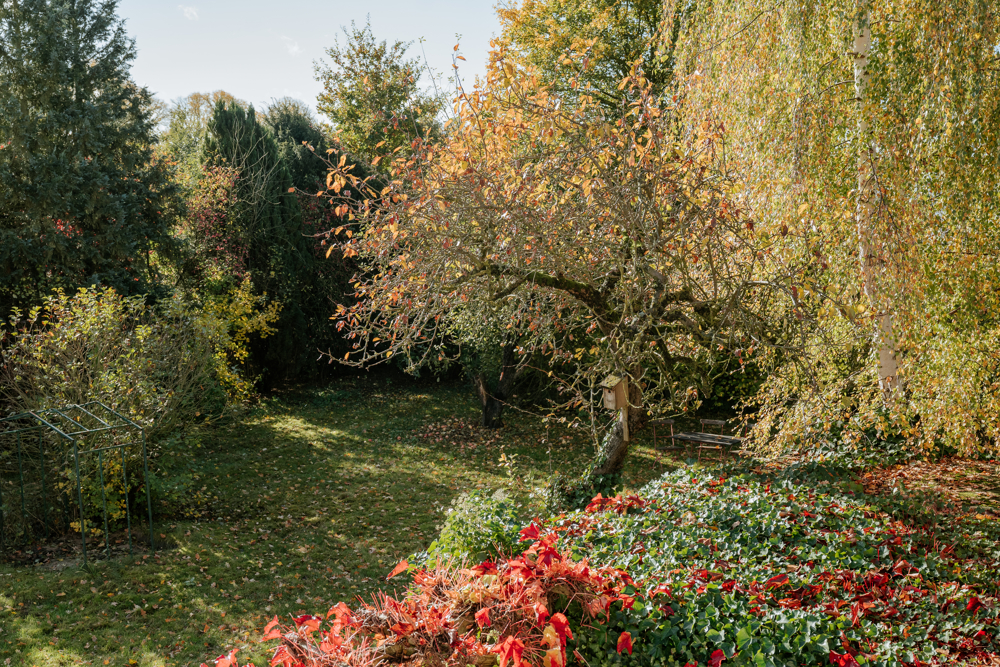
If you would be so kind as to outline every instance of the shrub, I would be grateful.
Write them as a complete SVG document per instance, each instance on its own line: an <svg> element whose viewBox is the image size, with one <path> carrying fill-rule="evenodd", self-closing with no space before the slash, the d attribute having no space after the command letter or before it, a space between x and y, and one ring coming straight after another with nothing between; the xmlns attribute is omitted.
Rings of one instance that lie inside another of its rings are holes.
<svg viewBox="0 0 1000 667"><path fill-rule="evenodd" d="M284 627L276 616L266 628L264 640L280 639L270 665L313 667L343 665L358 667L405 661L410 664L488 667L527 664L548 667L565 667L575 633L589 621L607 615L611 609L632 604L628 576L613 568L595 568L568 558L553 547L554 535L540 536L534 524L521 534L534 542L521 556L496 563L488 561L469 569L439 562L433 569L417 571L402 600L382 595L351 610L342 602L330 609L325 618L307 615L294 619L294 626ZM630 637L619 637L619 650L630 650ZM223 667L234 664L234 652L221 658Z"/></svg>
<svg viewBox="0 0 1000 667"><path fill-rule="evenodd" d="M266 329L268 314L254 311L253 297L241 289L197 307L176 296L152 308L142 297L124 297L111 289L90 288L68 295L59 291L28 313L14 312L0 375L0 396L9 415L100 400L144 428L150 459L155 459L195 418L221 414L233 398L245 397L250 387L239 371L239 360L245 356L246 331ZM124 464L116 457L106 456L101 471L93 456L80 460L85 507L103 507L99 471L103 476L110 520L124 519L127 495L137 493L145 483L141 447L127 447ZM68 494L76 485L72 448L61 442L64 449L45 452L47 473L55 476L54 489ZM0 443L0 472L16 464L14 455L3 450L9 443ZM112 434L90 436L87 447L111 444ZM155 491L179 486L163 478L151 486ZM124 487L122 464L128 472L129 488Z"/></svg>
<svg viewBox="0 0 1000 667"><path fill-rule="evenodd" d="M637 495L593 498L586 508L519 531L522 539L535 541L520 557L466 568L439 561L429 570L419 569L402 600L382 596L353 610L340 603L326 617L300 616L293 627L282 627L277 617L268 625L265 638L281 640L271 665L366 667L387 662L448 666L505 667L508 662L536 667L563 667L570 660L591 667L631 664L670 667L765 666L923 667L959 664L995 664L997 657L997 530L984 521L969 539L970 525L957 525L948 542L934 542L921 532L850 497L748 474L723 477L708 471L679 470L651 483Z"/></svg>
<svg viewBox="0 0 1000 667"><path fill-rule="evenodd" d="M451 559L461 562L477 562L487 559L495 559L516 556L527 547L519 541L518 532L523 524L517 512L517 508L504 491L500 490L492 494L478 490L460 494L448 510L440 535L430 546L427 554L430 558Z"/></svg>
<svg viewBox="0 0 1000 667"><path fill-rule="evenodd" d="M173 302L167 302L161 314L154 311L142 297L124 297L113 290L91 288L69 295L59 291L27 314L15 311L10 323L14 330L4 354L2 397L11 413L101 400L145 428L149 437L172 430L199 411L215 387L211 345L200 333L190 315Z"/></svg>

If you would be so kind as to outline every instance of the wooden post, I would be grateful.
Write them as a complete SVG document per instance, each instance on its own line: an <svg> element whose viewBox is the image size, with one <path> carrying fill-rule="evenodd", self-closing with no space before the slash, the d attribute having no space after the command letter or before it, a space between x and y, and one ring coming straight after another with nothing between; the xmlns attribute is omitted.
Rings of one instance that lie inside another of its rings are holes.
<svg viewBox="0 0 1000 667"><path fill-rule="evenodd" d="M603 391L603 402L606 409L618 410L620 413L620 420L623 430L623 441L629 442L628 415L629 401L627 387L627 379L623 379L613 375L609 375L601 384Z"/></svg>
<svg viewBox="0 0 1000 667"><path fill-rule="evenodd" d="M627 378L624 378L621 383L621 392L624 397L624 400L620 406L620 416L623 432L623 438L625 442L629 442L628 413L629 409L628 400L628 393Z"/></svg>

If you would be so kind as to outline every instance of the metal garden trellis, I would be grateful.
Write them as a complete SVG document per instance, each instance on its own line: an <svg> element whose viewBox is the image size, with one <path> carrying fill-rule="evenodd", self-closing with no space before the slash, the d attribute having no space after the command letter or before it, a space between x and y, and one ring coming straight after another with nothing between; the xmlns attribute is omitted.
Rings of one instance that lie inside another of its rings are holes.
<svg viewBox="0 0 1000 667"><path fill-rule="evenodd" d="M87 561L87 532L81 473L81 458L97 454L97 472L103 510L104 536L107 555L111 555L105 475L105 451L111 461L117 451L121 456L121 466L128 534L129 554L133 554L131 508L129 500L128 469L125 449L131 445L141 445L151 550L154 542L147 453L144 428L99 401L86 403L26 412L0 419L0 464L9 461L9 467L0 466L0 551L4 550L4 536L11 518L10 508L18 504L18 498L11 499L4 489L18 489L20 510L20 533L24 536L35 535L39 522L37 516L32 517L26 503L26 490L35 491L38 486L41 509L41 523L47 538L60 517L50 517L50 500L62 498L62 519L68 529L72 515L69 494L54 489L54 479L66 469L47 467L45 460L45 441L54 439L65 444L59 451L66 458L68 447L72 447L72 465L84 565ZM30 478L33 471L37 472L37 481ZM98 446L86 447L95 439ZM16 459L16 474L13 463Z"/></svg>

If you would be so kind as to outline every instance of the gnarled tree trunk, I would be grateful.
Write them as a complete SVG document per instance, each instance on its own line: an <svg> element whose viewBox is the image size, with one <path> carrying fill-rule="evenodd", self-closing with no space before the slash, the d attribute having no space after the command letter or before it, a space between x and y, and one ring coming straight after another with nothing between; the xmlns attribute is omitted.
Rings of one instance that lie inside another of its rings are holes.
<svg viewBox="0 0 1000 667"><path fill-rule="evenodd" d="M482 372L478 373L475 379L476 389L480 399L482 407L481 427L495 429L503 426L502 417L504 408L512 393L519 370L516 361L516 347L514 343L508 343L503 348L501 360L501 373L494 387L490 387L486 374Z"/></svg>
<svg viewBox="0 0 1000 667"><path fill-rule="evenodd" d="M642 392L637 382L629 380L627 384L629 405L628 412L628 428L629 440L625 439L624 429L620 420L616 424L604 441L594 467L588 475L592 480L603 476L617 474L622 470L631 444L638 432L645 427L649 420L647 411L643 406Z"/></svg>

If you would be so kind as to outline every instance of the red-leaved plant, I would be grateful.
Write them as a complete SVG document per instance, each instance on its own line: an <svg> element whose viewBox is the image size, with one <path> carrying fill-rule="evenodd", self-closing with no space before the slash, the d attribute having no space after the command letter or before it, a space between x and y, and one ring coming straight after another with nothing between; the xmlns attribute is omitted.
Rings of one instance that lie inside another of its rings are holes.
<svg viewBox="0 0 1000 667"><path fill-rule="evenodd" d="M326 667L336 665L367 667L385 662L484 667L566 667L566 641L573 638L567 612L581 623L608 615L613 603L630 606L634 598L621 592L633 582L626 572L611 568L593 568L585 561L577 562L555 549L555 534L542 535L534 523L522 531L522 540L536 540L522 556L496 563L488 561L469 568L439 562L432 568L415 571L413 583L400 600L380 593L371 603L362 602L353 610L342 602L330 609L325 618L307 615L294 618L294 624L284 624L276 617L267 625L262 641L281 640L270 661L272 667ZM236 667L233 652L217 660L216 667ZM618 643L618 650L631 652L631 637L624 633Z"/></svg>

